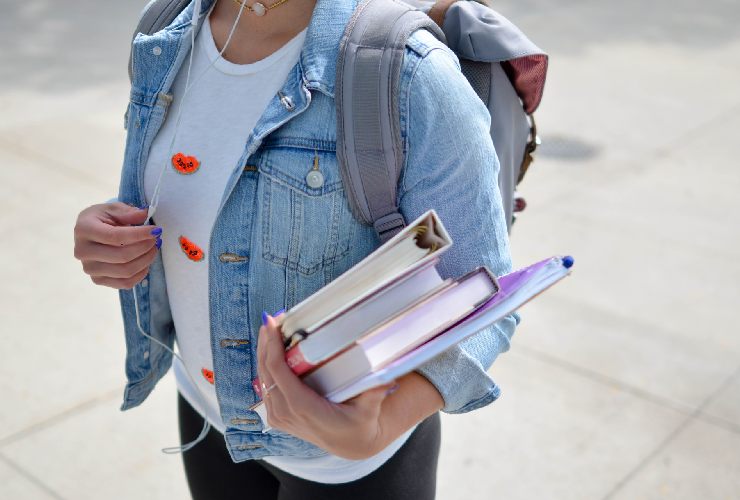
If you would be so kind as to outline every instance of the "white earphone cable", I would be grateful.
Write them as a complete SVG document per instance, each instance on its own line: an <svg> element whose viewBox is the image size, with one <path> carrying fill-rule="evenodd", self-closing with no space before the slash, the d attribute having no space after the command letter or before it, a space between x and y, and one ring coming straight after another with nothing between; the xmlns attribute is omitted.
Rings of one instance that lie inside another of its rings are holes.
<svg viewBox="0 0 740 500"><path fill-rule="evenodd" d="M187 451L204 439L210 430L211 425L204 416L204 424L202 430L195 440L180 446L167 447L162 449L162 453L173 454ZM140 333L151 340L155 342L171 353L186 367L184 360L176 353L166 345L157 339L151 336L145 332L141 325L138 301L136 290L134 288L132 291L134 298L136 314L136 322ZM198 397L199 403L205 415L206 404L203 395L189 371L185 367L185 372L196 390Z"/></svg>
<svg viewBox="0 0 740 500"><path fill-rule="evenodd" d="M195 43L195 28L200 17L201 0L195 0L191 25L191 46L186 77L185 89L180 102L173 133L168 150L169 152L162 167L149 204L147 219L144 224L148 223L154 214L159 201L160 186L171 157L181 121L183 104L190 90L214 65L220 59L230 43L246 4L241 1L241 6L235 19L223 48L219 52L218 56L202 71L191 84L190 81ZM145 332L141 324L136 286L142 286L138 283L132 290L135 305L136 321L139 332L171 353L183 364L187 375L196 390L203 415L205 415L206 406L204 397L181 357L166 345ZM192 448L206 437L211 428L211 425L204 416L204 425L198 437L192 441L183 445L163 448L161 452L171 454L185 452ZM211 15L209 10L206 16ZM207 18L205 22L209 22Z"/></svg>
<svg viewBox="0 0 740 500"><path fill-rule="evenodd" d="M195 9L191 29L191 47L189 58L185 88L179 107L176 119L173 135L168 148L168 152L159 174L157 182L154 189L148 212L147 221L153 216L159 201L159 195L162 180L173 152L174 146L181 122L183 104L191 89L216 63L220 59L227 48L234 34L246 4L242 2L234 22L231 28L226 41L216 57L196 78L192 83L190 83L193 55L195 47L195 25L198 19L196 13L199 12ZM196 4L200 4L200 0L196 0Z"/></svg>

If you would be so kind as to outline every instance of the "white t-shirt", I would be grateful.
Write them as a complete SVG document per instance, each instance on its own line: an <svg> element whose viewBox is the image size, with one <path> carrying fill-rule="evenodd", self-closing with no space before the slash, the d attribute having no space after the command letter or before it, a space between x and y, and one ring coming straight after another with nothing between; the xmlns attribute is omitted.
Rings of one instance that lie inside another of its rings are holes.
<svg viewBox="0 0 740 500"><path fill-rule="evenodd" d="M254 63L237 65L220 58L207 19L196 37L191 74L191 82L200 77L188 94L173 149L169 151L185 86L187 63L182 65L174 83L173 92L175 98L164 124L153 142L147 162L144 179L146 199L150 202L162 168L165 167L155 220L163 229L161 250L167 283L168 295L177 334L177 346L185 365L175 358L174 371L179 392L223 434L225 426L221 418L213 380L208 297L208 256L210 235L226 184L244 150L246 139L271 99L283 85L290 71L297 62L305 39L305 29L274 53ZM338 483L351 481L367 475L381 465L401 447L410 434L411 429L382 452L366 460L348 460L331 455L313 458L278 456L263 458L269 463L296 476L321 483ZM178 170L172 165L171 156L181 153L182 164ZM206 408L202 408L196 390L205 398ZM191 252L186 254L180 246L183 242ZM189 372L197 385L197 389L184 371Z"/></svg>

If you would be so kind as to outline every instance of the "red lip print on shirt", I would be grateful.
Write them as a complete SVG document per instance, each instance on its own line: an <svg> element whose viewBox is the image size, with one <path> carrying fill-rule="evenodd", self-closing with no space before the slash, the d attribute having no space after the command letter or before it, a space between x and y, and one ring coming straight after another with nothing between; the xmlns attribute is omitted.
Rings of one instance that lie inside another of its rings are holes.
<svg viewBox="0 0 740 500"><path fill-rule="evenodd" d="M182 153L176 153L172 158L172 164L175 169L179 172L183 174L191 174L198 170L200 163L198 159L194 156L187 156Z"/></svg>
<svg viewBox="0 0 740 500"><path fill-rule="evenodd" d="M179 241L181 248L188 258L194 261L201 261L204 257L204 253L202 249L187 238L183 236L179 236Z"/></svg>
<svg viewBox="0 0 740 500"><path fill-rule="evenodd" d="M214 376L214 372L205 368L202 368L201 372L204 377L209 383L213 385L215 383Z"/></svg>

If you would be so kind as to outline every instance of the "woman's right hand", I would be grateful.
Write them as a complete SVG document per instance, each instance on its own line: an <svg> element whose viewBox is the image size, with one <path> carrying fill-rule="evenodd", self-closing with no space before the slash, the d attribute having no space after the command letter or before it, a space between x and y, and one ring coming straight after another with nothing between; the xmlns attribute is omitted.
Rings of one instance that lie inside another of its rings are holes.
<svg viewBox="0 0 740 500"><path fill-rule="evenodd" d="M74 257L81 261L84 272L89 275L95 284L111 287L117 289L129 289L138 283L147 275L149 267L161 245L161 228L149 225L141 225L146 221L148 210L130 206L120 202L97 204L86 208L79 214L74 229Z"/></svg>

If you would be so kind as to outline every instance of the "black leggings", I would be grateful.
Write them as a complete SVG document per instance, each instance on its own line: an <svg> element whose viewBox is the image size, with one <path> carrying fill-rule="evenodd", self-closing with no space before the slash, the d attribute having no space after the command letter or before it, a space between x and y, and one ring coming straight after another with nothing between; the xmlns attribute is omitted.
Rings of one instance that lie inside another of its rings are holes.
<svg viewBox="0 0 740 500"><path fill-rule="evenodd" d="M418 425L404 445L383 465L368 475L352 482L337 484L327 484L308 481L289 474L261 460L251 460L234 464L226 448L223 434L212 428L204 440L190 450L183 453L184 466L190 491L194 500L328 500L340 499L361 500L432 500L435 496L437 463L440 445L440 415L436 413ZM202 429L203 419L178 392L178 407L180 438L183 444L195 439Z"/></svg>

